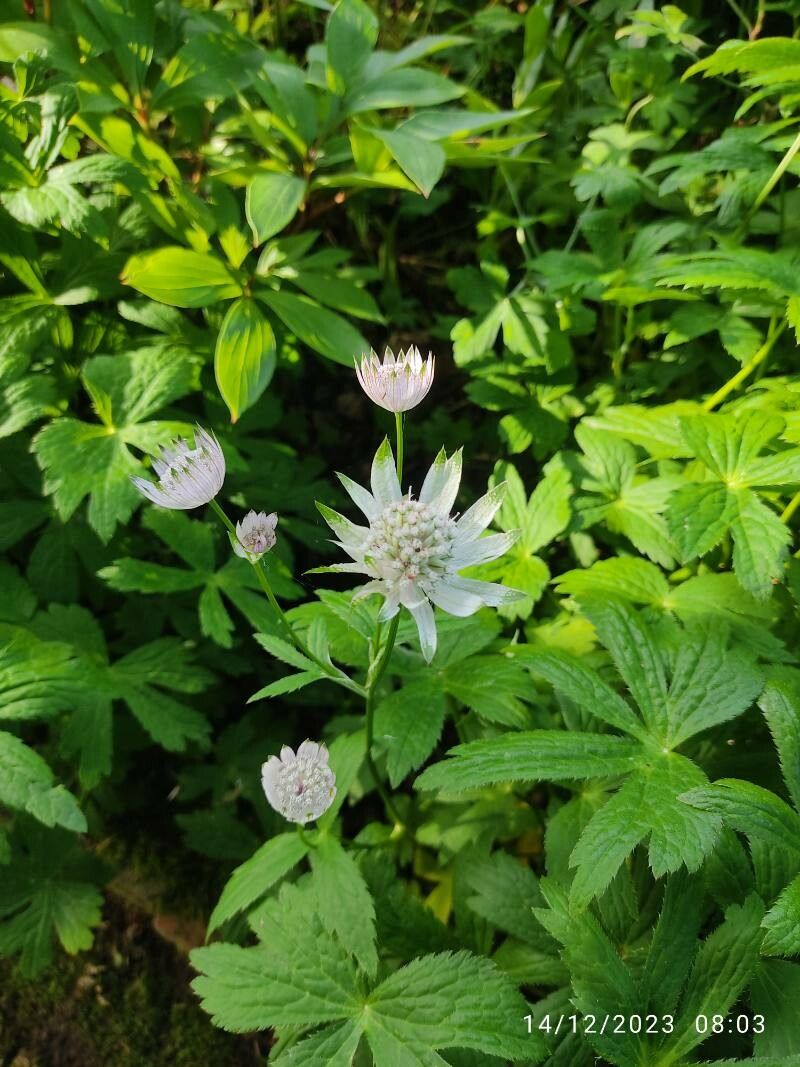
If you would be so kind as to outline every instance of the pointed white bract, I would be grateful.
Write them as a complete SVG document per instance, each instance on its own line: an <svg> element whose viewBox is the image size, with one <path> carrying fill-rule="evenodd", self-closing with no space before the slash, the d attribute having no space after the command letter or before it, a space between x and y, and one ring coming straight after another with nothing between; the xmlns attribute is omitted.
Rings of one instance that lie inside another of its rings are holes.
<svg viewBox="0 0 800 1067"><path fill-rule="evenodd" d="M180 510L189 510L206 504L218 494L224 481L225 473L225 459L221 448L215 436L196 426L194 448L190 448L186 440L180 439L160 448L160 457L153 457L152 466L159 479L158 484L141 477L131 477L133 484L149 501L166 508Z"/></svg>
<svg viewBox="0 0 800 1067"><path fill-rule="evenodd" d="M306 739L300 744L296 753L289 745L282 748L279 756L273 756L262 765L262 785L269 804L289 821L304 824L321 816L332 804L336 794L335 776L328 764L328 752L325 746Z"/></svg>
<svg viewBox="0 0 800 1067"><path fill-rule="evenodd" d="M355 562L336 566L336 570L367 575L371 579L356 595L361 597L376 593L385 598L378 617L384 621L394 617L403 605L412 614L418 629L423 656L429 663L435 653L437 641L433 605L455 616L469 616L483 606L497 606L521 598L524 594L496 583L460 577L461 569L500 558L516 540L518 532L481 536L502 504L504 485L493 488L458 519L451 515L461 476L461 450L448 458L443 451L437 456L424 481L418 499L402 494L389 441L385 439L374 458L371 475L371 492L340 475L344 487L367 518L369 526L358 526L326 506L319 509L338 538L337 542Z"/></svg>
<svg viewBox="0 0 800 1067"><path fill-rule="evenodd" d="M251 509L244 518L236 524L236 532L239 543L232 543L235 554L254 563L274 546L276 542L276 527L278 518L276 513L267 514L263 512L257 513Z"/></svg>
<svg viewBox="0 0 800 1067"><path fill-rule="evenodd" d="M417 346L411 346L405 352L401 350L397 356L387 347L382 361L374 351L356 361L356 374L363 389L374 402L385 409L397 413L407 411L415 407L425 398L433 383L435 364L434 356L430 352L424 362Z"/></svg>

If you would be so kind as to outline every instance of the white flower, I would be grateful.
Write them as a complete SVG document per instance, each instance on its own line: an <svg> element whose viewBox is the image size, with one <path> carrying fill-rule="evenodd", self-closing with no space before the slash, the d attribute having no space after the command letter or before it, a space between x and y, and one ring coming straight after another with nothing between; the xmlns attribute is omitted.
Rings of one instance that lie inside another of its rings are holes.
<svg viewBox="0 0 800 1067"><path fill-rule="evenodd" d="M383 363L374 351L356 361L355 369L360 384L369 397L378 405L395 413L407 411L415 407L425 398L433 383L435 364L434 356L429 353L425 362L415 345L395 357L391 349L385 348Z"/></svg>
<svg viewBox="0 0 800 1067"><path fill-rule="evenodd" d="M448 458L442 449L425 477L418 499L402 494L389 441L385 439L375 455L371 472L371 492L342 475L338 475L345 488L367 518L369 527L356 525L338 513L320 504L320 512L337 535L339 544L356 562L337 565L332 570L364 574L372 579L358 593L359 598L376 592L385 598L378 617L382 622L395 616L402 605L410 611L417 625L423 655L429 663L435 653L437 637L432 603L451 615L470 616L483 605L496 606L524 597L524 593L493 583L458 576L467 567L493 560L504 554L517 538L519 531L481 536L502 503L505 485L497 485L458 518L450 515L461 477L461 450Z"/></svg>
<svg viewBox="0 0 800 1067"><path fill-rule="evenodd" d="M215 497L221 488L225 477L225 459L221 448L215 436L196 426L194 448L190 448L187 442L181 439L161 448L161 457L153 459L152 465L160 481L156 484L144 478L132 477L132 482L141 493L152 502L166 508L184 510L192 509L207 503Z"/></svg>
<svg viewBox="0 0 800 1067"><path fill-rule="evenodd" d="M275 545L276 541L275 531L278 519L276 514L257 513L251 509L244 518L236 524L236 531L238 542L233 544L235 554L254 563Z"/></svg>
<svg viewBox="0 0 800 1067"><path fill-rule="evenodd" d="M321 816L331 806L336 794L335 776L328 764L328 752L325 746L305 739L299 746L296 754L290 746L283 746L279 757L273 755L262 767L262 785L269 804L289 821L304 824Z"/></svg>

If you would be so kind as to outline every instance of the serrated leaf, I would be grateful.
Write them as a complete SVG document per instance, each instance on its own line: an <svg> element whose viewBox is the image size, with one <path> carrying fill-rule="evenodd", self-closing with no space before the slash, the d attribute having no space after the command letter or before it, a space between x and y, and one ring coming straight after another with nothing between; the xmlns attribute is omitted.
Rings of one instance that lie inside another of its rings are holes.
<svg viewBox="0 0 800 1067"><path fill-rule="evenodd" d="M687 484L675 492L670 499L667 515L669 530L677 548L679 559L684 562L705 554L718 545L737 513L736 498L724 484L717 482Z"/></svg>
<svg viewBox="0 0 800 1067"><path fill-rule="evenodd" d="M593 670L576 657L558 650L548 650L524 645L513 648L514 656L521 661L535 674L545 679L560 693L572 700L602 721L639 739L647 735L644 726L624 699L618 694Z"/></svg>
<svg viewBox="0 0 800 1067"><path fill-rule="evenodd" d="M741 906L733 905L727 910L725 920L703 943L693 966L682 1000L680 1013L675 1022L675 1032L665 1043L674 1061L682 1058L705 1038L694 1023L698 1016L725 1015L746 986L757 966L762 935L759 924L763 914L763 905L757 896L751 895Z"/></svg>
<svg viewBox="0 0 800 1067"><path fill-rule="evenodd" d="M336 934L342 946L356 958L361 968L374 978L377 971L378 960L375 942L376 935L374 906L362 874L352 855L344 851L339 841L328 835L324 835L310 854L318 912L326 929Z"/></svg>
<svg viewBox="0 0 800 1067"><path fill-rule="evenodd" d="M692 790L681 797L681 801L719 816L730 826L755 841L762 841L783 850L790 849L800 855L800 816L771 791L752 783L734 779L720 779L709 786Z"/></svg>
<svg viewBox="0 0 800 1067"><path fill-rule="evenodd" d="M764 917L761 924L766 930L761 951L766 955L794 956L800 954L800 875L787 885Z"/></svg>
<svg viewBox="0 0 800 1067"><path fill-rule="evenodd" d="M0 803L10 808L25 811L48 827L60 826L76 832L85 832L87 828L86 820L73 795L62 785L54 785L54 776L49 767L41 757L18 738L4 731L0 731Z"/></svg>
<svg viewBox="0 0 800 1067"><path fill-rule="evenodd" d="M258 902L271 887L288 873L307 853L308 847L297 833L287 832L270 839L248 860L235 869L225 886L218 902L209 919L208 930L209 934L230 918Z"/></svg>
<svg viewBox="0 0 800 1067"><path fill-rule="evenodd" d="M633 770L640 749L638 744L628 739L596 734L581 734L558 731L537 730L470 742L451 749L446 760L428 767L415 782L417 789L456 792L478 788L500 782L564 781L596 777L607 778Z"/></svg>
<svg viewBox="0 0 800 1067"><path fill-rule="evenodd" d="M441 734L446 708L444 691L437 677L426 674L420 679L411 681L382 700L376 709L375 720L375 737L386 750L386 765L390 781L394 789L412 771L416 769L429 757Z"/></svg>

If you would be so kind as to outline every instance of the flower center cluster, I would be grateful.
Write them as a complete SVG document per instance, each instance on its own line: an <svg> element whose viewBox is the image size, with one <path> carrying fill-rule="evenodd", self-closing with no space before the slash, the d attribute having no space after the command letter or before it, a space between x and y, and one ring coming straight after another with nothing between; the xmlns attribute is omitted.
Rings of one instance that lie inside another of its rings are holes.
<svg viewBox="0 0 800 1067"><path fill-rule="evenodd" d="M293 760L279 771L276 787L282 814L293 821L304 821L316 817L329 806L331 799L335 794L332 772L329 767L320 765L316 760L301 756Z"/></svg>
<svg viewBox="0 0 800 1067"><path fill-rule="evenodd" d="M441 576L446 567L455 539L455 523L450 517L438 514L427 503L407 498L387 504L371 525L370 536L365 549L365 555L378 569L386 571L385 578L414 580Z"/></svg>

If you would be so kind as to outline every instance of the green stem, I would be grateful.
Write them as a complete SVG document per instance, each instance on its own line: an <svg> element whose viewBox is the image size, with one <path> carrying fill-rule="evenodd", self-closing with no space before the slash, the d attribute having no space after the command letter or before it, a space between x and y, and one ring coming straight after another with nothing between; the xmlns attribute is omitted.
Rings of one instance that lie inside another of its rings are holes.
<svg viewBox="0 0 800 1067"><path fill-rule="evenodd" d="M800 491L798 491L792 498L779 517L783 523L788 523L800 505Z"/></svg>
<svg viewBox="0 0 800 1067"><path fill-rule="evenodd" d="M396 439L396 467L398 478L401 483L402 490L402 482L404 455L403 412L395 412Z"/></svg>
<svg viewBox="0 0 800 1067"><path fill-rule="evenodd" d="M276 598L272 590L260 558L252 565L258 581L271 606L275 612L291 643L299 651L327 675L331 676L334 672L331 667L316 656L297 635ZM239 541L235 526L215 499L212 499L209 504L225 525L234 540Z"/></svg>
<svg viewBox="0 0 800 1067"><path fill-rule="evenodd" d="M370 666L366 686L366 759L379 793L389 814L399 826L404 826L403 821L391 797L387 791L380 777L372 755L374 734L375 692L388 664L395 642L399 621L399 612L391 621L383 649L378 658L373 660Z"/></svg>
<svg viewBox="0 0 800 1067"><path fill-rule="evenodd" d="M775 317L771 322L767 337L764 343L749 361L718 390L704 402L703 407L704 411L711 411L726 399L730 393L736 389L767 359L775 344L784 331L788 323L784 321L777 325Z"/></svg>
<svg viewBox="0 0 800 1067"><path fill-rule="evenodd" d="M783 175L797 153L800 149L800 133L799 133L759 193L747 216L750 216L757 211L769 195L777 183Z"/></svg>
<svg viewBox="0 0 800 1067"><path fill-rule="evenodd" d="M297 824L297 832L299 837L309 850L316 847L314 842L312 842L306 833L302 825Z"/></svg>

